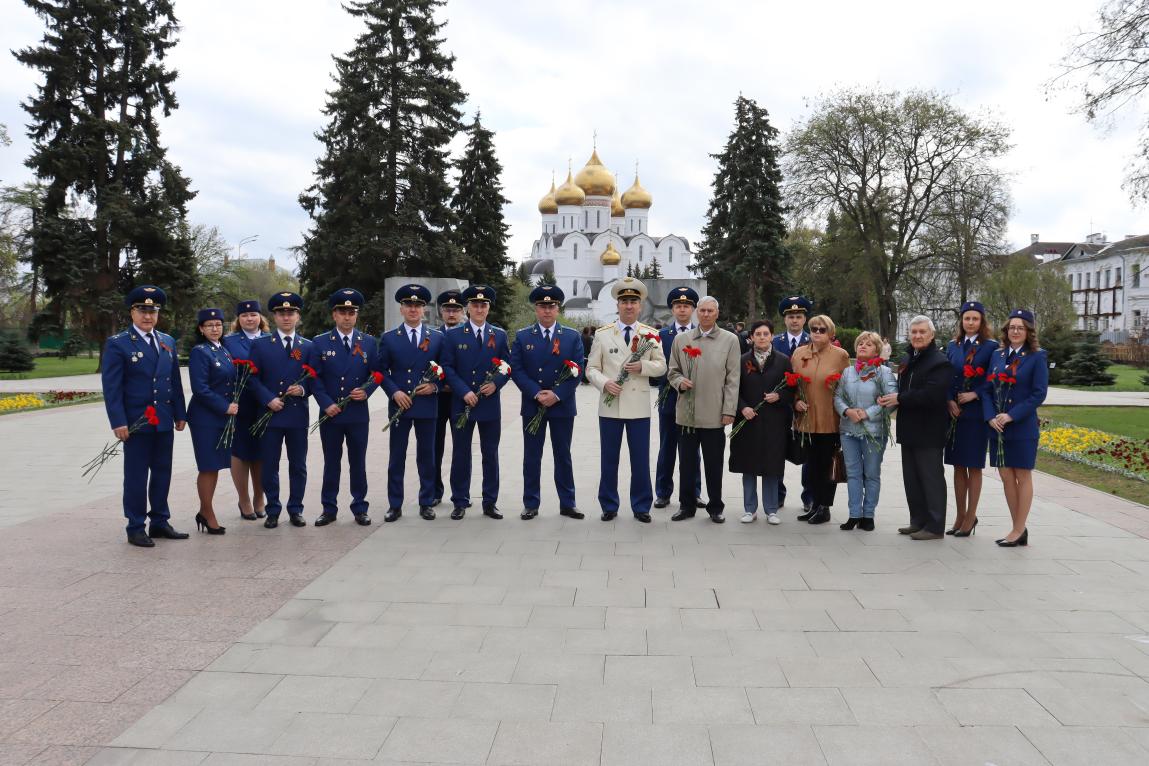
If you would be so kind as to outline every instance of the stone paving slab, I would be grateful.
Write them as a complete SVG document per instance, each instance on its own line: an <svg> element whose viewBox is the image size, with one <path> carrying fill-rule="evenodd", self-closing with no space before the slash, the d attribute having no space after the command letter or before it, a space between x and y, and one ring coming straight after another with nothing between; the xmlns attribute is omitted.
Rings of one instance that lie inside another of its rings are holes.
<svg viewBox="0 0 1149 766"><path fill-rule="evenodd" d="M597 437L590 417L576 434L577 480L584 522L560 518L545 481L543 514L528 524L517 519L521 489L514 418L505 423L502 523L471 514L461 522L424 522L412 513L391 525L266 530L221 512L229 534L140 551L124 545L115 484L96 489L57 479L58 508L37 504L35 519L0 528L0 639L0 763L211 764L488 763L492 764L987 763L1146 763L1149 757L1149 541L1139 535L1145 508L1050 477L1039 477L1029 549L996 549L1007 515L997 481L986 481L979 531L972 539L916 543L893 533L906 517L897 450L887 456L877 532L800 525L787 507L781 527L737 524L739 487L727 476L728 523L670 522L664 510L649 527L624 516L607 525L596 519ZM80 420L51 423L56 411L0 419L9 440L50 428L67 435ZM188 444L173 485L173 513L187 527L194 504ZM386 439L374 434L369 455L376 517L380 515ZM318 441L312 440L307 516L315 516L320 472ZM579 405L592 412L594 394L583 387ZM22 470L9 461L3 483ZM844 518L844 487L834 514Z"/></svg>

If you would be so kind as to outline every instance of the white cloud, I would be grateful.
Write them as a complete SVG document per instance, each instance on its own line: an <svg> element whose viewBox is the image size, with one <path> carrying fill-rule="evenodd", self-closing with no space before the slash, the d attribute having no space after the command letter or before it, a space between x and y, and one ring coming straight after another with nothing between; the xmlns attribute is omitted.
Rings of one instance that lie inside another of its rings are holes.
<svg viewBox="0 0 1149 766"><path fill-rule="evenodd" d="M447 48L457 56L456 73L468 95L468 115L478 108L496 137L512 229L511 256L523 258L540 225L535 206L555 174L561 183L569 156L577 172L590 153L592 132L597 131L600 156L628 187L638 159L644 186L653 193L652 231L697 238L707 205L714 165L709 155L720 150L731 127L733 101L740 91L759 102L783 132L808 113L810 99L842 85L939 89L971 111L989 110L1012 127L1015 147L1003 165L1014 174L1011 239L1020 246L1035 231L1047 240L1081 238L1092 228L1115 236L1149 231L1144 212L1132 210L1119 184L1136 133L1128 123L1102 134L1068 112L1068 100L1046 101L1042 89L1075 29L1092 23L1092 5L972 0L959 8L911 1L779 4L730 0L613 3L597 0L569 4L455 0L445 8ZM325 93L331 86L332 56L346 53L360 27L335 0L284 3L267 0L178 0L176 9L184 28L173 59L181 108L162 128L171 153L200 193L190 208L195 222L218 225L231 240L260 233L258 254L286 258L276 248L297 244L308 222L296 199L309 183L320 148L312 134L322 126ZM34 74L6 56L0 58L0 121L9 124L15 145L0 151L0 179L8 183L28 177L21 164L30 147L20 127L27 120L18 103L34 88ZM22 3L8 0L0 47L14 50L34 43L42 32L38 20Z"/></svg>

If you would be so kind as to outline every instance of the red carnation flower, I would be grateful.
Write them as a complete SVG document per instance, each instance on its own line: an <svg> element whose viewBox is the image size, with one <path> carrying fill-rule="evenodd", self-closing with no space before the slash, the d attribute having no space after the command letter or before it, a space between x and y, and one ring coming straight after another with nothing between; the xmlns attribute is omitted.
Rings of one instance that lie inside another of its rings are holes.
<svg viewBox="0 0 1149 766"><path fill-rule="evenodd" d="M381 372L376 371L371 374L373 380L376 386L381 385L384 377Z"/></svg>

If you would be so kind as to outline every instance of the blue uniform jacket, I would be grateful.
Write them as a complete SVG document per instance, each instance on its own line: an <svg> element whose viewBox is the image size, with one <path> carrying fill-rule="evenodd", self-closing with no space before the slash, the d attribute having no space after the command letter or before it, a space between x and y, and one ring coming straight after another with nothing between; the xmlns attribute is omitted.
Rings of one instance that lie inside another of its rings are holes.
<svg viewBox="0 0 1149 766"><path fill-rule="evenodd" d="M420 326L419 345L413 345L410 340L410 329L404 324L380 336L378 347L379 369L384 375L383 386L389 398L399 391L410 394L423 377L432 361L443 364L443 333L424 324ZM401 415L403 419L417 419L436 418L438 413L438 397L434 395L412 396L413 405ZM438 388L443 381L432 381ZM390 407L396 407L392 400Z"/></svg>
<svg viewBox="0 0 1149 766"><path fill-rule="evenodd" d="M1017 383L1006 388L1004 410L1013 420L1004 429L1004 440L1009 441L1038 440L1039 428L1037 410L1046 398L1048 386L1048 359L1045 350L1039 349L1035 352L1022 350L1016 358L1016 364L1010 376L1017 379ZM997 415L995 384L987 380L982 386L981 397L984 419L988 421ZM1008 372L1006 361L1008 348L1000 348L992 354L992 360L987 375Z"/></svg>
<svg viewBox="0 0 1149 766"><path fill-rule="evenodd" d="M316 367L319 376L312 381L313 393L321 411L347 397L354 388L363 387L371 380L371 372L378 369L378 351L375 337L355 329L352 334L352 347L350 354L342 342L342 337L336 328L314 337L313 342L313 355L317 362ZM346 423L367 423L370 419L367 401L349 401L341 413L331 422ZM368 399L375 391L376 387L372 384L367 390Z"/></svg>
<svg viewBox="0 0 1149 766"><path fill-rule="evenodd" d="M511 351L512 378L522 393L521 416L533 416L538 412L539 403L534 398L540 391L550 389L560 398L559 402L549 409L548 414L553 417L574 417L577 413L575 395L580 381L577 375L556 387L555 384L565 361L572 361L582 367L584 350L580 334L575 330L557 323L553 326L550 346L544 346L542 329L537 323L517 331Z"/></svg>
<svg viewBox="0 0 1149 766"><path fill-rule="evenodd" d="M470 419L476 422L501 419L500 391L509 379L507 375L495 375L492 381L498 390L490 396L480 396L478 392L492 367L492 359L498 358L510 365L510 356L507 333L502 329L488 323L485 327L486 340L481 347L472 329L471 322L446 331L444 339L443 365L445 369L446 379L452 391L451 417L460 416L466 405L462 398L469 392L479 395L479 403L471 410Z"/></svg>
<svg viewBox="0 0 1149 766"><path fill-rule="evenodd" d="M669 360L674 339L678 333L676 321L660 329L659 334L665 359ZM674 415L678 395L678 391L670 386L657 411L662 414ZM662 391L668 384L666 375L650 379L650 385L659 387L659 395L662 396Z"/></svg>
<svg viewBox="0 0 1149 766"><path fill-rule="evenodd" d="M147 406L154 406L160 422L156 427L144 425L140 431L172 431L174 422L187 420L184 394L174 339L165 333L154 331L159 353L154 352L146 341L132 328L108 338L101 363L102 385L107 413L111 427L131 426L142 417Z"/></svg>
<svg viewBox="0 0 1149 766"><path fill-rule="evenodd" d="M188 407L188 421L194 425L208 427L223 426L227 419L226 410L232 402L237 375L237 369L233 362L233 358L224 347L215 348L212 344L205 342L199 344L192 349L189 356L188 371L192 397Z"/></svg>
<svg viewBox="0 0 1149 766"><path fill-rule="evenodd" d="M964 376L964 366L968 364L975 368L982 367L988 375L993 352L1000 346L995 340L988 339L974 345L969 352L963 354L961 343L951 340L946 348L946 354L954 370L950 393L950 398L955 400L959 393L967 390L977 392L982 396L981 390L985 382L985 374L972 378L967 388ZM961 405L961 419L981 418L983 414L982 398Z"/></svg>
<svg viewBox="0 0 1149 766"><path fill-rule="evenodd" d="M784 355L791 356L791 350L789 346L789 338L783 325L779 333L774 335L772 343L774 349ZM803 328L798 345L800 347L810 343L810 334Z"/></svg>
<svg viewBox="0 0 1149 766"><path fill-rule="evenodd" d="M300 382L305 392L304 396L285 396L286 390L302 376L304 363L316 368L312 342L298 333L294 335L293 351L290 357L285 349L278 333L272 333L251 343L250 359L258 367L258 373L251 376L247 384L261 407L266 408L273 398L280 397L285 405L283 409L273 415L268 424L268 428L306 428L309 422L309 411L307 398L313 390L313 380L309 377ZM264 413L261 408L257 418Z"/></svg>

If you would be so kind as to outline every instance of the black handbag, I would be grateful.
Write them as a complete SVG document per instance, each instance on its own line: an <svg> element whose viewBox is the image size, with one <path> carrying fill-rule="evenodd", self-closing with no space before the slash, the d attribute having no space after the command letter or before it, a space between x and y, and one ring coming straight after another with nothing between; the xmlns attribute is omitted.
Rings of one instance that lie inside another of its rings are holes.
<svg viewBox="0 0 1149 766"><path fill-rule="evenodd" d="M807 456L807 444L804 442L803 435L797 428L791 428L788 433L788 438L786 448L786 460L791 463L797 465L802 465L806 462Z"/></svg>
<svg viewBox="0 0 1149 766"><path fill-rule="evenodd" d="M839 445L835 451L833 460L831 464L830 479L833 483L839 484L847 482L847 473L843 450Z"/></svg>

